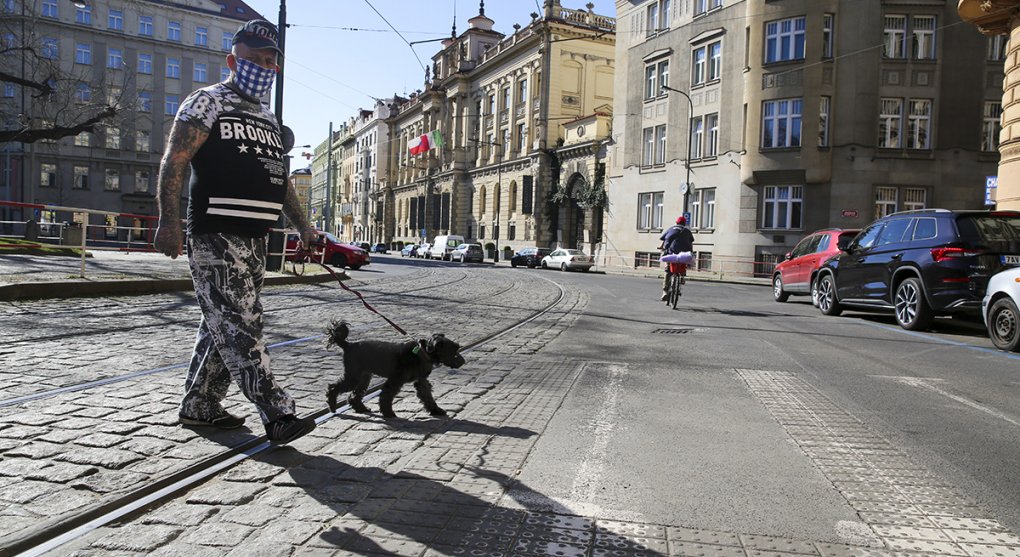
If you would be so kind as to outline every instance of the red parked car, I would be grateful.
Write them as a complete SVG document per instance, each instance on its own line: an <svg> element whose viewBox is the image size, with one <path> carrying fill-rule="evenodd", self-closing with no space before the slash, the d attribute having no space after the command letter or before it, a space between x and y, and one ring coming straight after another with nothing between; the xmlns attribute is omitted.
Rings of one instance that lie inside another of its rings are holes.
<svg viewBox="0 0 1020 557"><path fill-rule="evenodd" d="M842 251L859 232L859 229L848 229L832 228L820 230L808 235L797 244L792 251L786 254L785 259L776 266L772 279L774 299L778 302L786 302L791 295L811 295L813 305L817 305L817 296L815 280L818 270L824 262Z"/></svg>
<svg viewBox="0 0 1020 557"><path fill-rule="evenodd" d="M312 259L326 263L339 268L348 267L354 271L364 266L370 264L370 257L368 252L358 247L342 243L335 237L328 233L317 231L317 236L311 246L314 252ZM296 257L296 251L299 239L297 234L288 234L286 243L287 261L294 261Z"/></svg>

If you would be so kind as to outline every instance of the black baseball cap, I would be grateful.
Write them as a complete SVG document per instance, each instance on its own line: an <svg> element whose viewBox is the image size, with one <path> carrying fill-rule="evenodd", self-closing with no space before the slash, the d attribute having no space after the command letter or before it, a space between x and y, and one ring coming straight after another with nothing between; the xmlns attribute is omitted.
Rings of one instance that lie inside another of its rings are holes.
<svg viewBox="0 0 1020 557"><path fill-rule="evenodd" d="M251 48L258 49L271 48L282 54L282 52L278 46L278 28L271 23L263 19L255 19L247 22L240 27L234 34L232 40L232 44L242 43Z"/></svg>

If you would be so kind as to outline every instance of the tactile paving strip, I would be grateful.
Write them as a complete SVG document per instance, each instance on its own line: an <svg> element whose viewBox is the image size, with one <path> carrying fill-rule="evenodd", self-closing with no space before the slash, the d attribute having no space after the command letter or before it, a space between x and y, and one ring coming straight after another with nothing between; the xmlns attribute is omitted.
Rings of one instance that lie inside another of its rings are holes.
<svg viewBox="0 0 1020 557"><path fill-rule="evenodd" d="M979 555L1020 556L1020 539L957 491L922 466L916 464L886 440L870 431L864 423L837 406L817 390L792 373L779 371L736 369L751 391L867 523L888 550L899 552L923 552L945 555L975 556Z"/></svg>

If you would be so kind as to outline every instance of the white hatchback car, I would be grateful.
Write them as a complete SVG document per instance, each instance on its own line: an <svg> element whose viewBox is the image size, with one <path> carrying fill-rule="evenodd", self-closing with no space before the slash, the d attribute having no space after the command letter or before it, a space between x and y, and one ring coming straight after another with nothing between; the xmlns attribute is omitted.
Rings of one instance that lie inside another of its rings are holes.
<svg viewBox="0 0 1020 557"><path fill-rule="evenodd" d="M565 249L561 248L555 250L540 261L542 269L557 268L562 271L573 270L580 270L586 272L592 267L594 263L593 258L576 249Z"/></svg>
<svg viewBox="0 0 1020 557"><path fill-rule="evenodd" d="M982 314L990 337L994 345L999 349L1011 351L1020 351L1020 298L1020 267L1014 267L1002 271L992 276L988 284L982 303Z"/></svg>

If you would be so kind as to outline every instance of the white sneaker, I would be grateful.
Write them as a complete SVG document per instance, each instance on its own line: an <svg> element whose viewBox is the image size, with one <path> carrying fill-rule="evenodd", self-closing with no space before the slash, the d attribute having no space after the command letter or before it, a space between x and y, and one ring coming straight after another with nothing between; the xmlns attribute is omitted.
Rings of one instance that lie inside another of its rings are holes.
<svg viewBox="0 0 1020 557"><path fill-rule="evenodd" d="M668 292L664 290L660 298L660 301L666 301L668 297Z"/></svg>

